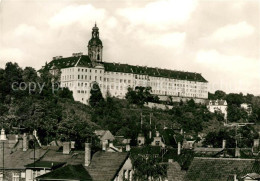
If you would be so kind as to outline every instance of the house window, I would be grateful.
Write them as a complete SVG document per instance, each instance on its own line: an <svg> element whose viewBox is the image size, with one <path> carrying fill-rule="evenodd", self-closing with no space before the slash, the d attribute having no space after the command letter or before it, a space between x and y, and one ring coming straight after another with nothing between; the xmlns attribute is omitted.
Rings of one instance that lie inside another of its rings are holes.
<svg viewBox="0 0 260 181"><path fill-rule="evenodd" d="M19 181L19 173L13 173L12 181Z"/></svg>

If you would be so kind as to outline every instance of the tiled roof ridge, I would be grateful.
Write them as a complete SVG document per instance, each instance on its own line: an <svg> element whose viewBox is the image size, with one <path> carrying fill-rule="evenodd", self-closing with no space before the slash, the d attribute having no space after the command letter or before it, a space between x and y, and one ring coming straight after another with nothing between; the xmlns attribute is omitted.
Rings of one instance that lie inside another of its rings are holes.
<svg viewBox="0 0 260 181"><path fill-rule="evenodd" d="M194 159L198 159L211 160L232 160L241 161L239 160L243 161L241 160L246 161L254 161L258 159L254 159L242 158L220 158L206 157L194 157Z"/></svg>
<svg viewBox="0 0 260 181"><path fill-rule="evenodd" d="M150 68L158 70L156 71L161 70L172 71L184 73L190 73L197 74L201 75L201 73L195 72L186 71L178 70L168 69L159 67L155 67L143 65L134 65L125 63L115 62L108 62L104 61L103 63L109 63L114 65L117 64L122 65L126 65L141 68L139 67L143 68L147 68L145 69Z"/></svg>

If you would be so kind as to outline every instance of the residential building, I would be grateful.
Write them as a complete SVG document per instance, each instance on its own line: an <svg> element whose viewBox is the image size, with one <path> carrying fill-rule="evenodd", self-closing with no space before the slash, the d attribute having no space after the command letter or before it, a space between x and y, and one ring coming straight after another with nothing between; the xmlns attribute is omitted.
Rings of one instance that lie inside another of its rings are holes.
<svg viewBox="0 0 260 181"><path fill-rule="evenodd" d="M240 105L241 108L245 110L248 114L249 115L253 114L252 113L252 105L251 104L243 103Z"/></svg>
<svg viewBox="0 0 260 181"><path fill-rule="evenodd" d="M98 84L103 95L105 96L108 94L115 97L124 98L126 93L127 93L128 87L134 88L138 86L147 87L152 87L152 94L164 96L180 97L198 99L208 99L208 82L201 74L197 73L165 69L142 66L137 66L125 64L108 62L104 61L103 54L103 44L99 35L99 28L95 25L92 30L92 36L88 44L88 55L83 55L83 53L73 53L71 57L64 58L61 56L54 57L43 69L48 69L52 74L60 76L61 87L66 87L73 91L73 96L75 100L87 104L90 96L90 89L92 89L94 84Z"/></svg>
<svg viewBox="0 0 260 181"><path fill-rule="evenodd" d="M0 180L11 181L25 181L26 179L26 169L25 165L30 164L37 160L45 154L47 150L41 148L36 139L34 135L26 135L28 134L19 135L11 134L5 135L5 132L2 128L1 133L1 138L6 138L5 141L0 142Z"/></svg>
<svg viewBox="0 0 260 181"><path fill-rule="evenodd" d="M156 135L157 136L153 137L153 140L151 144L153 146L158 146L165 147L166 146L162 139L162 137L160 135L159 131L156 131Z"/></svg>
<svg viewBox="0 0 260 181"><path fill-rule="evenodd" d="M129 157L129 153L125 152L107 152L99 151L93 154L91 158L91 151L90 144L86 142L85 147L85 151L83 152L70 151L68 155L66 150L62 152L51 150L40 160L45 161L49 161L52 159L53 162L66 162L66 165L50 172L39 176L35 179L40 180L82 180L105 181L103 180L123 181L125 177L125 179L132 180L133 171L132 170L132 165L131 161Z"/></svg>
<svg viewBox="0 0 260 181"><path fill-rule="evenodd" d="M224 118L226 121L227 117L227 104L226 100L220 100L216 99L218 100L208 100L206 101L206 105L209 111L213 113L215 112L219 112L223 114L224 114Z"/></svg>

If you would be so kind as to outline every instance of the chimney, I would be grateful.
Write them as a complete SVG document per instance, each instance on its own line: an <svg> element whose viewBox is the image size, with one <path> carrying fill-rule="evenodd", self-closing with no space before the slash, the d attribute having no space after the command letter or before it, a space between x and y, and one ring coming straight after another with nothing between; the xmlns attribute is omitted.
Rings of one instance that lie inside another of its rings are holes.
<svg viewBox="0 0 260 181"><path fill-rule="evenodd" d="M63 142L63 154L69 154L71 150L71 146L70 142Z"/></svg>
<svg viewBox="0 0 260 181"><path fill-rule="evenodd" d="M240 148L235 148L235 157L240 157Z"/></svg>
<svg viewBox="0 0 260 181"><path fill-rule="evenodd" d="M3 141L7 140L5 132L5 131L2 127L1 131L0 140Z"/></svg>
<svg viewBox="0 0 260 181"><path fill-rule="evenodd" d="M181 144L182 143L178 142L178 155L182 154L181 153Z"/></svg>
<svg viewBox="0 0 260 181"><path fill-rule="evenodd" d="M37 139L37 131L35 129L33 132L33 137L34 135Z"/></svg>
<svg viewBox="0 0 260 181"><path fill-rule="evenodd" d="M108 140L106 140L102 142L102 150L105 151L106 151L108 143Z"/></svg>
<svg viewBox="0 0 260 181"><path fill-rule="evenodd" d="M235 173L234 175L234 181L239 181L237 179L237 175Z"/></svg>
<svg viewBox="0 0 260 181"><path fill-rule="evenodd" d="M85 161L84 166L89 166L90 165L91 157L91 147L90 143L85 143Z"/></svg>
<svg viewBox="0 0 260 181"><path fill-rule="evenodd" d="M129 144L127 144L126 147L126 151L129 152L131 148Z"/></svg>
<svg viewBox="0 0 260 181"><path fill-rule="evenodd" d="M159 137L160 135L158 131L156 131L156 137Z"/></svg>
<svg viewBox="0 0 260 181"><path fill-rule="evenodd" d="M27 151L28 149L28 141L26 133L24 133L23 136L23 151Z"/></svg>
<svg viewBox="0 0 260 181"><path fill-rule="evenodd" d="M168 163L173 163L173 159L168 159Z"/></svg>
<svg viewBox="0 0 260 181"><path fill-rule="evenodd" d="M71 141L71 149L75 149L75 141Z"/></svg>
<svg viewBox="0 0 260 181"><path fill-rule="evenodd" d="M226 140L223 140L222 143L222 148L225 149L226 147Z"/></svg>
<svg viewBox="0 0 260 181"><path fill-rule="evenodd" d="M253 147L255 148L259 147L259 139L254 139Z"/></svg>

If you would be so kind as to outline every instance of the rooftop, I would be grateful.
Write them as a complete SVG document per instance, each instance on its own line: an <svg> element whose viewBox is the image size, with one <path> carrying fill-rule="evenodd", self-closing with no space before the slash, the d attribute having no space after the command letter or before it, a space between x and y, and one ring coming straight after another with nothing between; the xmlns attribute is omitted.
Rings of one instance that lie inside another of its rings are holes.
<svg viewBox="0 0 260 181"><path fill-rule="evenodd" d="M129 155L128 153L124 152L118 152L114 153L108 152L103 152L99 151L94 154L92 158L91 163L89 167L85 167L88 172L95 181L113 180L116 175L123 165L127 159Z"/></svg>
<svg viewBox="0 0 260 181"><path fill-rule="evenodd" d="M229 158L213 158L199 157L195 157L192 162L189 168L185 177L185 180L212 180L225 181L232 177L235 173L239 179L240 178L249 173L256 172L256 173L260 173L260 162L257 160L251 159Z"/></svg>
<svg viewBox="0 0 260 181"><path fill-rule="evenodd" d="M129 73L145 75L156 77L160 77L176 79L181 80L195 81L202 82L207 82L207 80L203 78L201 74L197 73L180 71L165 69L148 67L144 66L137 66L125 64L107 62L103 62L104 67L105 71L112 72L116 72ZM92 65L91 61L88 55L82 55L80 56L75 56L64 58L61 57L53 60L46 65L45 68L50 69L54 69L58 68L59 69L73 67L77 66L78 67L86 67L93 68Z"/></svg>
<svg viewBox="0 0 260 181"><path fill-rule="evenodd" d="M37 178L37 179L42 180L69 180L86 181L92 181L92 179L88 172L86 170L82 165L67 165L67 166L59 168L53 171L46 174L42 175L38 177Z"/></svg>

